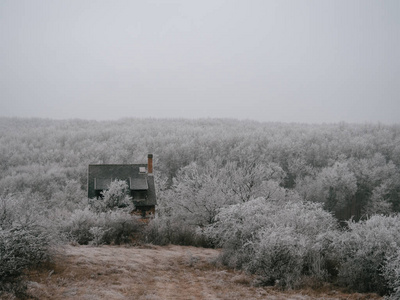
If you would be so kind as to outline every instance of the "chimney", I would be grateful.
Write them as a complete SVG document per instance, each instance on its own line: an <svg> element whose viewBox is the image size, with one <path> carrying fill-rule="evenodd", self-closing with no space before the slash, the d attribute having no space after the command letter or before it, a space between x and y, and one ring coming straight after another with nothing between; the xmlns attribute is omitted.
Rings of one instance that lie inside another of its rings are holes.
<svg viewBox="0 0 400 300"><path fill-rule="evenodd" d="M153 175L153 154L148 154L148 175Z"/></svg>

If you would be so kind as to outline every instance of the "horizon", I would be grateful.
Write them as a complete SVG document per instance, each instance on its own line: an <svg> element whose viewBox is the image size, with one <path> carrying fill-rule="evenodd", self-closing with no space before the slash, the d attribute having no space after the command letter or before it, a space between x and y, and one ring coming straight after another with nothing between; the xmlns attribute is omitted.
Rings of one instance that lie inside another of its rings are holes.
<svg viewBox="0 0 400 300"><path fill-rule="evenodd" d="M96 122L106 122L115 123L133 120L140 120L149 121L153 120L158 121L186 121L190 122L205 121L212 121L235 122L245 122L263 124L276 124L293 125L318 126L329 125L327 126L336 125L354 125L359 126L368 125L379 126L379 125L391 127L392 126L399 126L400 122L387 123L379 121L351 122L346 121L328 122L313 122L315 123L307 122L283 121L262 121L250 119L244 119L217 117L203 117L195 118L173 117L123 117L116 119L101 119L103 120L76 118L69 118L59 119L48 117L32 117L10 116L0 116L0 119L13 119L18 120L43 121L66 122L73 121Z"/></svg>

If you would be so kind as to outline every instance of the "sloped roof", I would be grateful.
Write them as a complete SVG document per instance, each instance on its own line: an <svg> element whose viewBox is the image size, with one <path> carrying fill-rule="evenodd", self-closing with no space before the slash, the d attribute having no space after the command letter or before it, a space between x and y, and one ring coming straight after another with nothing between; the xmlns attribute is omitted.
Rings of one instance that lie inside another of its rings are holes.
<svg viewBox="0 0 400 300"><path fill-rule="evenodd" d="M137 206L152 206L157 204L154 181L154 176L141 172L140 168L147 168L147 164L91 164L88 168L88 198L92 198L96 197L96 190L103 190L108 188L111 181L118 179L127 181L131 190L147 190L147 200L133 203Z"/></svg>
<svg viewBox="0 0 400 300"><path fill-rule="evenodd" d="M110 178L95 178L94 183L94 189L97 190L104 190L108 189L112 181L112 179Z"/></svg>
<svg viewBox="0 0 400 300"><path fill-rule="evenodd" d="M139 174L142 176L135 178L130 178L130 189L133 190L148 190L147 174Z"/></svg>

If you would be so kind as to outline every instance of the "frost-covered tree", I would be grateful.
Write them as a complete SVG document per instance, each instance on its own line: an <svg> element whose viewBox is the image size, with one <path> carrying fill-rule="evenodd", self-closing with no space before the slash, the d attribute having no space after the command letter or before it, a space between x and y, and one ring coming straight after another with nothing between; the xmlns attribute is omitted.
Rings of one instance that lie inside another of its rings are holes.
<svg viewBox="0 0 400 300"><path fill-rule="evenodd" d="M391 205L397 205L398 190L400 186L396 179L398 177L399 171L392 161L387 161L383 155L379 153L375 153L372 158L365 158L358 160L349 160L349 164L353 171L357 179L357 191L354 197L354 201L358 210L358 217L368 214L370 215L376 213L388 213L391 209Z"/></svg>
<svg viewBox="0 0 400 300"><path fill-rule="evenodd" d="M383 272L383 276L384 276L387 283L387 288L388 286L390 293L390 297L389 295L388 299L393 300L399 299L400 297L400 250L397 250L397 253L390 255L386 255L386 261Z"/></svg>
<svg viewBox="0 0 400 300"><path fill-rule="evenodd" d="M213 223L215 216L220 208L234 203L232 198L226 196L226 186L219 176L219 170L217 166L210 164L203 168L199 167L195 162L186 167L182 168L174 179L174 183L170 193L168 202L170 206L174 207L173 214L178 216L182 219L193 225L204 226Z"/></svg>
<svg viewBox="0 0 400 300"><path fill-rule="evenodd" d="M387 274L391 278L385 278L385 271L398 271L397 260L398 245L400 244L400 215L389 216L375 215L368 219L359 222L349 221L347 230L335 236L332 240L332 252L338 261L338 276L339 282L345 286L364 292L378 292L383 295L389 291L390 287L394 288L398 281L392 274Z"/></svg>
<svg viewBox="0 0 400 300"><path fill-rule="evenodd" d="M344 213L352 212L352 201L357 189L357 181L355 175L350 171L346 162L336 162L333 166L322 169L316 176L315 178L308 177L299 182L297 189L306 200L316 202L321 202L328 211L334 212L337 216L342 217Z"/></svg>
<svg viewBox="0 0 400 300"><path fill-rule="evenodd" d="M279 184L284 176L284 173L280 167L275 164L247 163L229 162L225 164L220 160L209 160L204 166L200 166L196 163L192 163L184 168L180 169L173 181L173 185L168 195L167 205L174 207L174 214L186 220L194 225L203 226L214 223L216 215L222 207L225 207L233 204L247 202L262 195L267 197L271 197L280 189Z"/></svg>
<svg viewBox="0 0 400 300"><path fill-rule="evenodd" d="M264 284L272 285L276 284L287 287L292 287L299 283L301 276L310 275L320 279L326 278L328 274L326 266L324 241L336 228L336 223L332 215L324 210L320 204L308 202L304 203L293 195L282 193L279 197L272 199L258 198L245 203L237 204L221 209L216 218L216 222L207 228L206 232L209 237L215 241L216 245L223 248L222 261L232 267L245 269L258 275Z"/></svg>
<svg viewBox="0 0 400 300"><path fill-rule="evenodd" d="M100 199L91 199L90 203L93 209L98 212L106 212L110 210L121 209L131 212L134 208L132 200L130 193L129 187L126 181L122 180L115 180L111 182L111 183L108 189L103 191L101 195Z"/></svg>

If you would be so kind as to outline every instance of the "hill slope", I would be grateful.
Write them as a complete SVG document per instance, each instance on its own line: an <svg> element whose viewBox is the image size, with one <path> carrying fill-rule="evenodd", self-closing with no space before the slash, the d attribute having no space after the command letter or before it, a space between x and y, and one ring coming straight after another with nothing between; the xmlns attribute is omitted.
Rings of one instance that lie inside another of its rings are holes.
<svg viewBox="0 0 400 300"><path fill-rule="evenodd" d="M253 278L239 272L216 266L213 262L218 255L219 250L177 246L161 247L157 246L135 247L127 247L107 246L97 247L81 246L77 247L66 246L49 268L30 273L29 293L38 299L149 299L153 300L168 299L297 299L380 299L377 295L353 294L342 294L336 291L317 293L312 291L280 292L273 288L254 287L251 283Z"/></svg>

